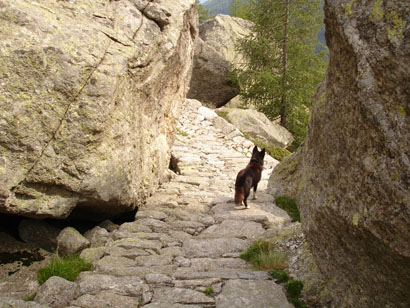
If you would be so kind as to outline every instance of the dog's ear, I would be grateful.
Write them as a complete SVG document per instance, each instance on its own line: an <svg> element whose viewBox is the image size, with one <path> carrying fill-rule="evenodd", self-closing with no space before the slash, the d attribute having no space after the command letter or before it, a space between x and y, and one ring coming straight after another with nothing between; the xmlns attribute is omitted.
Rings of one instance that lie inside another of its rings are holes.
<svg viewBox="0 0 410 308"><path fill-rule="evenodd" d="M265 155L265 149L261 149L263 150L260 152L262 157L266 156Z"/></svg>
<svg viewBox="0 0 410 308"><path fill-rule="evenodd" d="M258 153L258 149L256 145L255 145L252 152L254 153Z"/></svg>

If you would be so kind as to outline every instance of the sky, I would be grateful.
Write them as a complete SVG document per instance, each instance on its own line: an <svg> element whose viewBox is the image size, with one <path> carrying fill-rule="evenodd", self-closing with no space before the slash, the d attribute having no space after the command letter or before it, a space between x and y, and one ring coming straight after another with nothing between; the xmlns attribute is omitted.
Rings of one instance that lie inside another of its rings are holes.
<svg viewBox="0 0 410 308"><path fill-rule="evenodd" d="M207 1L208 0L199 0L199 1L201 4Z"/></svg>

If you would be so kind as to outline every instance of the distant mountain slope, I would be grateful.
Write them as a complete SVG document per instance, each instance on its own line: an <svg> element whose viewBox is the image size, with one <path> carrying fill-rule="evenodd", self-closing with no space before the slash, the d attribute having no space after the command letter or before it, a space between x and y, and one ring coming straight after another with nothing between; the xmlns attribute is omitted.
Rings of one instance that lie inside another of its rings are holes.
<svg viewBox="0 0 410 308"><path fill-rule="evenodd" d="M229 15L230 11L229 7L232 0L208 0L203 4L206 9L208 10L211 15L224 14L225 14Z"/></svg>

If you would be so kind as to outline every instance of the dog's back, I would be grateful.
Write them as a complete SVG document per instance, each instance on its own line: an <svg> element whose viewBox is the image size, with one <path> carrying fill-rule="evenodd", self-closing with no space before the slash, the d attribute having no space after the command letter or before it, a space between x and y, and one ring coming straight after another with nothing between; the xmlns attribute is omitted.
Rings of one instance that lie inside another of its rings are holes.
<svg viewBox="0 0 410 308"><path fill-rule="evenodd" d="M265 148L260 153L255 145L252 155L251 159L246 168L241 170L238 174L236 178L235 185L235 193L234 200L236 204L240 204L244 202L246 208L248 208L247 199L250 193L251 188L254 187L255 196L256 198L256 192L257 186L261 178L262 171L263 167L263 160L265 153Z"/></svg>

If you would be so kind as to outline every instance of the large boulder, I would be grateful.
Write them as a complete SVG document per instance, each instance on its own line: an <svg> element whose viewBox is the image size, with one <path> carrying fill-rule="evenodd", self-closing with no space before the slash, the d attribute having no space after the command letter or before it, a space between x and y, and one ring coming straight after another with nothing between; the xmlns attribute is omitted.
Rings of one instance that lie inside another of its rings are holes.
<svg viewBox="0 0 410 308"><path fill-rule="evenodd" d="M227 15L220 14L211 19L210 19L201 24L199 30L199 35L206 43L210 47L225 58L229 62L236 66L242 64L243 59L241 55L237 52L235 47L238 39L242 38L250 34L250 30L253 24L252 22L244 19Z"/></svg>
<svg viewBox="0 0 410 308"><path fill-rule="evenodd" d="M291 145L294 139L291 133L283 127L278 124L274 123L267 118L266 115L256 110L252 109L228 108L224 107L219 110L224 113L229 121L242 132L250 136L251 138L259 140L267 144L272 144L284 148Z"/></svg>
<svg viewBox="0 0 410 308"><path fill-rule="evenodd" d="M326 79L323 88L319 91L313 110L307 137L294 163L290 157L284 163L300 175L287 177L283 175L271 179L270 187L280 186L284 192L289 180L298 181L290 185L300 204L304 231L318 266L327 279L337 307L408 307L410 272L410 196L409 192L410 166L409 160L410 148L410 113L409 74L410 52L409 46L410 32L408 18L410 11L409 3L402 1L375 1L369 2L328 0L325 6L326 39L330 52L330 62Z"/></svg>
<svg viewBox="0 0 410 308"><path fill-rule="evenodd" d="M226 15L218 15L214 18L206 21L200 25L200 40L197 41L197 45L195 51L194 65L190 87L187 97L198 100L215 107L220 107L224 105L239 93L239 91L232 81L230 75L233 67L237 67L243 60L243 57L236 51L235 46L237 40L249 34L252 23L243 19Z"/></svg>
<svg viewBox="0 0 410 308"><path fill-rule="evenodd" d="M230 63L221 55L205 43L202 39L198 38L195 49L195 58L190 87L187 97L195 99L215 107L220 107L224 105L239 93L239 91L232 83L229 79L229 75L231 71Z"/></svg>
<svg viewBox="0 0 410 308"><path fill-rule="evenodd" d="M197 36L197 14L194 0L165 1L131 0L113 1L95 0L27 2L23 0L9 1L0 0L0 133L0 211L31 217L67 217L75 208L93 218L99 218L133 210L156 188L168 166L175 129L175 122L187 91L192 67L194 41Z"/></svg>

